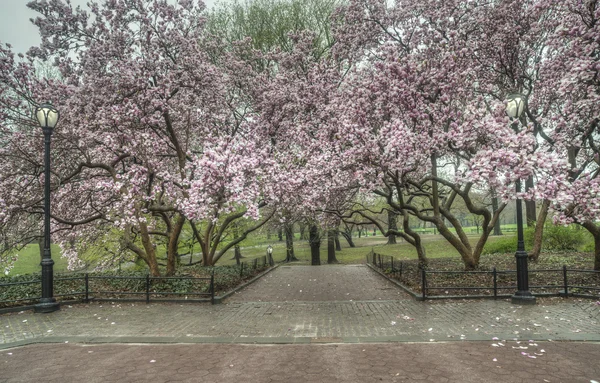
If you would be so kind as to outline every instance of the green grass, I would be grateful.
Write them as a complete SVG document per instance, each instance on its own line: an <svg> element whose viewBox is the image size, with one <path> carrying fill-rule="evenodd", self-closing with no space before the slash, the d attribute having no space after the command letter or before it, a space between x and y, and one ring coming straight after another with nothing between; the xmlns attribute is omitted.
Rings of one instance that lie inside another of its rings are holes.
<svg viewBox="0 0 600 383"><path fill-rule="evenodd" d="M417 258L417 253L413 246L398 238L398 243L394 245L387 245L387 239L378 232L378 235L358 238L353 238L356 248L350 248L344 238L340 236L342 251L336 252L336 257L339 262L345 264L356 264L365 262L365 255L373 249L378 253L393 256L399 259L409 260ZM284 261L285 257L285 241L279 241L275 232L268 240L267 235L255 233L241 243L242 261L250 261L255 258L264 256L268 245L273 245L273 257L276 262ZM459 257L459 253L440 235L428 234L421 234L427 257L431 259ZM18 259L10 275L35 273L41 271L38 245L29 245L19 253ZM292 264L305 265L310 264L310 248L307 240L299 240L299 233L296 233L296 238L294 242L294 251L296 256L300 261ZM67 261L61 257L58 246L52 246L52 253L55 264L54 268L55 272L67 272ZM217 265L228 265L235 264L233 247L218 261ZM514 236L514 232L510 231L501 237L489 236L488 244L498 241L505 241ZM321 245L321 264L327 264L327 241L323 239ZM200 248L197 243L194 248L193 261L198 261L200 257ZM480 235L474 234L467 235L474 245ZM190 248L181 246L180 250L182 254L187 253ZM503 229L513 229L516 225L503 225ZM182 257L182 264L186 264L190 257Z"/></svg>
<svg viewBox="0 0 600 383"><path fill-rule="evenodd" d="M22 250L17 253L18 257L9 275L13 276L17 275L32 274L41 272L39 246L36 244L32 244L27 246ZM53 267L55 272L58 273L67 272L68 263L66 259L60 256L60 248L56 245L52 245L51 250L52 258L55 263Z"/></svg>

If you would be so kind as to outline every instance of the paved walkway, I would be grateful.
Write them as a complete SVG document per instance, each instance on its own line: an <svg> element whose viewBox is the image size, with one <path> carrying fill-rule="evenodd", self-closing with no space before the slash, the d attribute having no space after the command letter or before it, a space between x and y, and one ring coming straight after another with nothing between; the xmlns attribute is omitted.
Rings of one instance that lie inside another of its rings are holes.
<svg viewBox="0 0 600 383"><path fill-rule="evenodd" d="M364 266L324 266L320 267L280 267L221 305L191 304L96 303L67 306L52 314L17 313L0 316L0 381L34 381L36 372L42 374L45 363L66 382L70 373L93 381L133 381L145 374L155 381L169 381L171 376L198 382L196 374L216 375L204 381L237 381L243 376L251 381L370 381L354 371L353 366L361 366L371 371L369 377L389 381L411 381L421 377L426 381L441 381L438 376L446 376L451 382L520 381L582 382L599 381L600 335L600 304L589 300L567 299L544 299L534 306L515 306L506 301L471 301L415 302L395 287ZM298 375L302 371L310 373L312 364L331 369L317 372L313 380ZM90 378L101 366L120 371L121 375L99 374L96 380ZM85 350L90 351L99 367L90 367ZM84 369L64 369L64 362L70 366L79 363ZM39 366L22 376L22 366ZM163 343L155 346L135 346L131 343ZM556 340L584 341L589 343L563 343ZM46 342L63 345L25 345ZM468 377L457 378L467 370ZM73 343L97 345L84 347ZM172 368L161 364L168 360ZM565 371L573 371L567 380ZM388 342L421 342L416 344Z"/></svg>
<svg viewBox="0 0 600 383"><path fill-rule="evenodd" d="M223 382L240 383L294 382L353 383L392 382L529 383L561 383L598 381L600 374L598 363L598 345L581 343L540 343L524 346L508 343L503 347L493 347L487 342L453 342L433 344L372 344L282 345L216 345L212 344L126 345L111 344L99 345L32 345L10 350L0 351L0 382L132 382ZM533 357L524 356L520 352L526 352ZM528 349L514 349L518 346Z"/></svg>

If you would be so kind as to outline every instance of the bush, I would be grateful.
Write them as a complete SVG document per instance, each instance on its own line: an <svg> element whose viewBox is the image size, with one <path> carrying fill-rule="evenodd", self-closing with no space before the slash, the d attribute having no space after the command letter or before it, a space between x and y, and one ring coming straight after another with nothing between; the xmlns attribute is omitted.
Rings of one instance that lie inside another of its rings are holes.
<svg viewBox="0 0 600 383"><path fill-rule="evenodd" d="M583 251L593 251L593 241L590 243L586 241L588 239L585 231L572 226L563 226L557 225L547 222L545 226L542 241L542 249L548 251L576 251L583 248ZM517 244L517 235L503 237L494 241L489 241L484 245L483 254L498 254L515 252ZM529 227L524 229L524 236L525 246L527 251L532 250L535 231L535 227Z"/></svg>
<svg viewBox="0 0 600 383"><path fill-rule="evenodd" d="M585 238L584 231L571 226L563 226L546 223L544 231L542 246L543 250L556 251L570 251L577 250L585 244Z"/></svg>
<svg viewBox="0 0 600 383"><path fill-rule="evenodd" d="M513 252L516 250L517 242L517 236L505 236L492 242L488 241L484 246L482 254L503 254Z"/></svg>
<svg viewBox="0 0 600 383"><path fill-rule="evenodd" d="M483 249L482 254L497 254L514 253L517 248L517 237L516 232L514 235L508 236L504 236L493 241L489 241L485 244ZM531 249L533 246L534 228L524 228L524 241L526 249Z"/></svg>
<svg viewBox="0 0 600 383"><path fill-rule="evenodd" d="M31 283L7 286L0 288L0 301L20 300L24 302L38 299L40 296L40 288L41 284L39 274L37 275L22 275L0 278L0 284L10 283L31 282ZM4 306L6 304L0 304L0 306Z"/></svg>

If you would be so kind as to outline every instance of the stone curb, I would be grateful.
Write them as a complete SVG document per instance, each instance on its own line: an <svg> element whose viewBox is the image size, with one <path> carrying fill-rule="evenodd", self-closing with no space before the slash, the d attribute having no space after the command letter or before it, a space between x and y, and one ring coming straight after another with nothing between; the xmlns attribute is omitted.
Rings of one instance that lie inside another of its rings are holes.
<svg viewBox="0 0 600 383"><path fill-rule="evenodd" d="M405 286L399 282L390 278L382 272L377 269L369 263L366 263L366 267L367 266L372 270L387 280L400 288L407 293L414 299L417 301L424 301L424 300L422 296L423 295L417 294L409 288Z"/></svg>
<svg viewBox="0 0 600 383"><path fill-rule="evenodd" d="M214 304L221 304L223 300L227 298L237 292L245 288L256 281L272 271L278 267L279 267L279 264L269 268L242 285L238 286L231 290L220 296L215 296L214 299Z"/></svg>
<svg viewBox="0 0 600 383"><path fill-rule="evenodd" d="M402 343L443 343L466 342L496 342L488 335L477 335L473 334L463 339L457 338L431 339L422 335L408 335L381 337L341 337L337 338L299 337L159 337L137 336L104 337L82 336L50 337L44 337L24 340L2 344L0 344L0 350L4 350L36 344L59 344L63 343L84 344L272 344L310 344L314 345L331 344ZM526 339L538 342L571 342L600 343L600 334L565 334L555 334L553 339L530 335ZM497 339L511 341L515 339L513 334L506 335L498 334ZM526 338L520 338L521 341Z"/></svg>

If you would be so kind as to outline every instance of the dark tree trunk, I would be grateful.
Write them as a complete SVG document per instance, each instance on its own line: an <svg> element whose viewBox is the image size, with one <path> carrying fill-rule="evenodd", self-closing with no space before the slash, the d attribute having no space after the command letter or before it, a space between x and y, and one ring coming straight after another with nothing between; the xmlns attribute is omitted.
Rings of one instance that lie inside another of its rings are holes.
<svg viewBox="0 0 600 383"><path fill-rule="evenodd" d="M600 271L600 235L598 235L594 237L595 248L594 259L594 270L596 271Z"/></svg>
<svg viewBox="0 0 600 383"><path fill-rule="evenodd" d="M318 228L316 225L311 225L309 229L309 240L311 252L311 265L320 265L320 248L321 240Z"/></svg>
<svg viewBox="0 0 600 383"><path fill-rule="evenodd" d="M234 249L234 255L233 259L235 259L237 265L240 265L242 256L240 246L235 244ZM239 238L239 232L237 224L232 224L233 236L234 240L238 238Z"/></svg>
<svg viewBox="0 0 600 383"><path fill-rule="evenodd" d="M335 243L336 251L340 251L342 250L341 245L339 238L339 230L336 230L335 235Z"/></svg>
<svg viewBox="0 0 600 383"><path fill-rule="evenodd" d="M306 233L306 225L303 223L299 223L300 239L301 240L307 240Z"/></svg>
<svg viewBox="0 0 600 383"><path fill-rule="evenodd" d="M586 221L581 225L589 231L592 235L594 239L594 271L600 271L600 227L595 224L595 223L590 221Z"/></svg>
<svg viewBox="0 0 600 383"><path fill-rule="evenodd" d="M267 238L268 240L271 239L271 230L269 229L267 229Z"/></svg>
<svg viewBox="0 0 600 383"><path fill-rule="evenodd" d="M287 224L284 226L286 241L286 262L298 261L294 254L294 241L293 224Z"/></svg>
<svg viewBox="0 0 600 383"><path fill-rule="evenodd" d="M335 230L331 229L327 231L327 254L328 258L327 263L330 264L336 264L340 262L336 259L335 250Z"/></svg>
<svg viewBox="0 0 600 383"><path fill-rule="evenodd" d="M341 232L342 236L346 239L346 242L348 242L348 246L352 247L356 247L353 240L352 239L352 232L348 233L347 231L343 231Z"/></svg>
<svg viewBox="0 0 600 383"><path fill-rule="evenodd" d="M358 238L361 238L362 232L362 228L359 227L358 230Z"/></svg>
<svg viewBox="0 0 600 383"><path fill-rule="evenodd" d="M234 248L234 256L237 265L240 265L241 261L240 261L242 257L240 248L237 244Z"/></svg>
<svg viewBox="0 0 600 383"><path fill-rule="evenodd" d="M403 228L406 235L405 239L413 239L409 242L416 248L418 259L418 268L423 269L427 268L428 264L428 260L426 256L426 252L424 247L421 241L421 238L419 234L411 229L410 224L409 215L404 211L402 211L403 223Z"/></svg>
<svg viewBox="0 0 600 383"><path fill-rule="evenodd" d="M536 204L535 200L526 200L525 203L526 211L527 227L535 227L537 219L536 218ZM526 181L525 186L526 186L525 190L527 191L534 187L533 176L530 176Z"/></svg>
<svg viewBox="0 0 600 383"><path fill-rule="evenodd" d="M280 227L278 230L278 241L283 241L283 229Z"/></svg>
<svg viewBox="0 0 600 383"><path fill-rule="evenodd" d="M502 235L500 221L500 219L497 219L494 225L493 231L493 235L496 236ZM494 214L498 209L499 208L498 199L493 190L492 193L492 209Z"/></svg>
<svg viewBox="0 0 600 383"><path fill-rule="evenodd" d="M541 252L543 237L543 233L548 211L550 204L549 200L545 199L543 202L535 229L534 238L533 249L529 254L529 258L533 261L537 261Z"/></svg>
<svg viewBox="0 0 600 383"><path fill-rule="evenodd" d="M394 211L388 210L388 229L391 231L396 231L397 229L397 215ZM396 236L395 234L389 234L387 244L395 244L397 243Z"/></svg>

